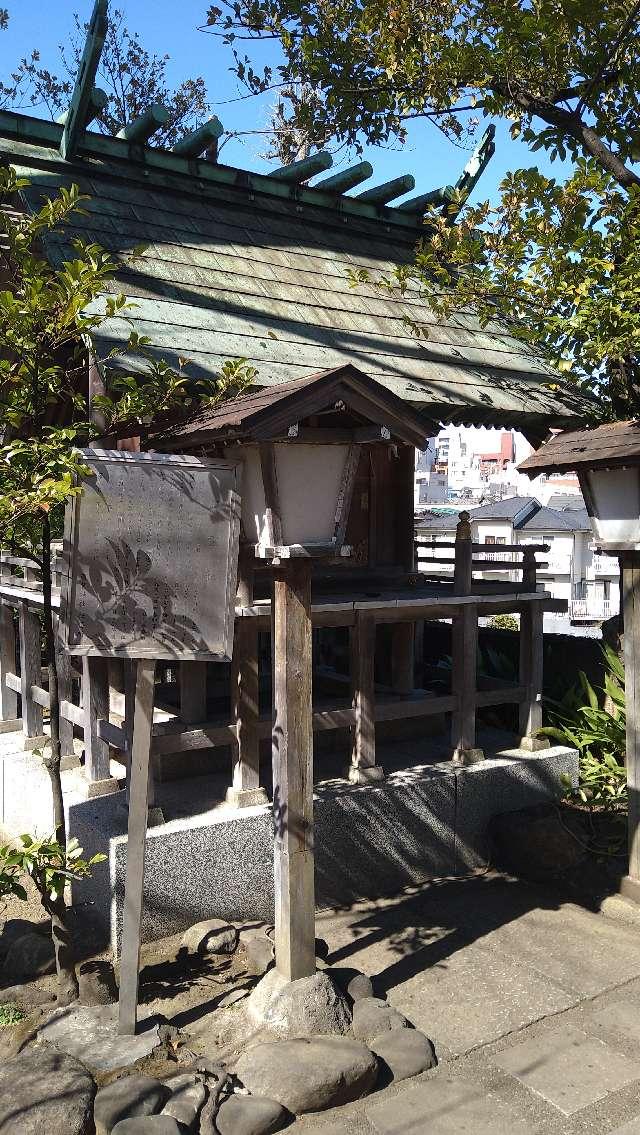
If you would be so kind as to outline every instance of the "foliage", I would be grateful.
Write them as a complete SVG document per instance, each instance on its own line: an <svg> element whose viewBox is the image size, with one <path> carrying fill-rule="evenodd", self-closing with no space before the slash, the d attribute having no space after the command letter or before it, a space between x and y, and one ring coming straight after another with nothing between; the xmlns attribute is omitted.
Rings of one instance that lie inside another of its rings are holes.
<svg viewBox="0 0 640 1135"><path fill-rule="evenodd" d="M88 860L82 859L82 850L76 839L69 840L65 848L53 838L37 840L27 834L20 836L20 846L16 848L6 845L0 847L0 879L4 879L9 873L13 879L17 873L31 877L46 910L50 910L51 904L62 898L68 883L89 878L93 867L107 858L100 852ZM19 894L14 885L13 893L26 900L26 892Z"/></svg>
<svg viewBox="0 0 640 1135"><path fill-rule="evenodd" d="M498 614L491 618L489 624L492 628L513 631L519 631L519 623L516 616L508 614Z"/></svg>
<svg viewBox="0 0 640 1135"><path fill-rule="evenodd" d="M238 78L252 94L275 88L291 103L290 124L317 146L329 138L349 146L405 141L408 120L428 120L458 145L467 143L484 117L502 118L530 148L573 163L565 182L548 178L536 168L516 170L503 180L499 204L465 207L464 195L428 217L416 264L379 284L404 290L410 277L417 280L437 317L473 309L486 326L498 317L517 336L539 348L574 382L601 395L593 416L628 417L640 412L638 224L640 108L640 2L636 0L508 0L392 0L224 0L208 12L208 28L232 47ZM279 40L283 52L279 63L260 70L244 52L244 41ZM417 337L428 337L426 327L409 324ZM300 96L308 87L315 91L313 101ZM354 284L365 277L354 272Z"/></svg>
<svg viewBox="0 0 640 1135"><path fill-rule="evenodd" d="M560 702L554 702L549 715L553 724L542 729L541 733L577 749L580 757L579 782L575 790L568 777L564 781L567 794L590 806L614 810L627 808L627 787L625 762L626 725L623 665L615 653L607 645L604 649L607 663L604 688L601 692L613 708L611 712L601 701L583 671L579 672L579 686L570 690Z"/></svg>
<svg viewBox="0 0 640 1135"><path fill-rule="evenodd" d="M5 1027L12 1026L18 1023L25 1018L26 1014L16 1005L12 1003L2 1003L0 1006L0 1028Z"/></svg>
<svg viewBox="0 0 640 1135"><path fill-rule="evenodd" d="M169 88L166 71L171 56L151 54L146 50L138 34L126 27L124 11L116 8L110 13L108 30L98 73L98 82L107 92L110 101L96 122L102 132L114 135L128 122L141 115L151 103L161 103L170 113L169 123L155 134L155 139L164 146L170 146L208 117L210 110L205 81L201 76L184 80L176 89ZM62 73L58 76L40 65L40 53L36 50L21 60L9 81L0 87L0 104L13 104L27 100L34 106L44 105L54 118L67 108L82 54L87 25L75 14L75 34L69 45L59 45Z"/></svg>

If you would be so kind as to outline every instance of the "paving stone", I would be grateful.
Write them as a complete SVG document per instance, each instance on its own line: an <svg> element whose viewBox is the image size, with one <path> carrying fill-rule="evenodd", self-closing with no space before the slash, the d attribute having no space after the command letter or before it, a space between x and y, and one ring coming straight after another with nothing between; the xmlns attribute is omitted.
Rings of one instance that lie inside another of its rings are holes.
<svg viewBox="0 0 640 1135"><path fill-rule="evenodd" d="M544 1033L494 1056L493 1062L568 1116L630 1083L640 1078L640 1064L630 1060L605 1043L589 1036L580 1030L566 1026L559 1035Z"/></svg>
<svg viewBox="0 0 640 1135"><path fill-rule="evenodd" d="M52 938L36 932L30 932L20 937L16 938L9 947L4 961L3 972L5 978L13 981L23 979L33 979L55 973L55 953Z"/></svg>
<svg viewBox="0 0 640 1135"><path fill-rule="evenodd" d="M474 1135L535 1135L535 1129L528 1126L508 1107L494 1096L475 1085L464 1083L445 1077L437 1077L403 1092L383 1103L366 1105L365 1113L376 1135L427 1135L461 1135L464 1131Z"/></svg>
<svg viewBox="0 0 640 1135"><path fill-rule="evenodd" d="M93 1078L79 1060L43 1045L29 1048L0 1066L0 1130L3 1135L89 1135L93 1130L92 1114L95 1089Z"/></svg>
<svg viewBox="0 0 640 1135"><path fill-rule="evenodd" d="M165 1082L165 1086L170 1089L171 1095L162 1109L162 1114L170 1116L187 1127L193 1126L205 1102L207 1095L205 1087L201 1079L194 1074L186 1073L172 1077Z"/></svg>
<svg viewBox="0 0 640 1135"><path fill-rule="evenodd" d="M390 1078L394 1081L400 1081L419 1074L435 1066L437 1062L433 1044L422 1032L408 1028L396 1028L382 1033L369 1042L369 1046L381 1062L381 1078L386 1079Z"/></svg>
<svg viewBox="0 0 640 1135"><path fill-rule="evenodd" d="M223 920L215 918L192 925L183 935L181 943L181 948L187 949L189 953L220 953L227 954L235 952L238 942L238 932L236 928Z"/></svg>
<svg viewBox="0 0 640 1135"><path fill-rule="evenodd" d="M38 1036L58 1049L82 1060L91 1071L105 1072L127 1067L152 1053L160 1043L159 1025L152 1021L142 1021L135 1036L126 1036L118 1034L118 1006L114 1005L86 1007L76 1004L52 1011L40 1026Z"/></svg>
<svg viewBox="0 0 640 1135"><path fill-rule="evenodd" d="M252 992L247 1002L247 1012L249 1019L254 1026L263 1028L282 1038L304 1037L319 1034L345 1034L350 1030L352 1017L349 1006L344 996L325 970L288 983L274 968L264 976Z"/></svg>
<svg viewBox="0 0 640 1135"><path fill-rule="evenodd" d="M640 1042L640 1008L637 1004L626 1002L615 1002L589 1016L584 1026L590 1033L590 1021L613 1034L619 1034L626 1039L632 1042Z"/></svg>
<svg viewBox="0 0 640 1135"><path fill-rule="evenodd" d="M377 1057L363 1044L350 1038L336 1036L320 1036L309 1039L281 1040L255 1045L242 1054L236 1066L236 1075L252 1094L274 1099L294 1114L300 1114L346 1103L366 1095L374 1086L378 1073Z"/></svg>
<svg viewBox="0 0 640 1135"><path fill-rule="evenodd" d="M160 1081L152 1077L134 1076L124 1076L98 1091L94 1105L94 1119L96 1127L96 1135L110 1135L114 1127L123 1119L154 1114L159 1112L170 1094L170 1089Z"/></svg>
<svg viewBox="0 0 640 1135"><path fill-rule="evenodd" d="M610 1132L610 1135L640 1135L640 1116L630 1120L622 1126Z"/></svg>
<svg viewBox="0 0 640 1135"><path fill-rule="evenodd" d="M356 1038L367 1042L387 1031L407 1028L407 1020L404 1016L383 1000L371 997L357 1000L353 1007L353 1033Z"/></svg>
<svg viewBox="0 0 640 1135"><path fill-rule="evenodd" d="M233 1095L221 1105L216 1117L216 1125L219 1135L272 1135L283 1127L290 1118L290 1113L276 1101L263 1097Z"/></svg>

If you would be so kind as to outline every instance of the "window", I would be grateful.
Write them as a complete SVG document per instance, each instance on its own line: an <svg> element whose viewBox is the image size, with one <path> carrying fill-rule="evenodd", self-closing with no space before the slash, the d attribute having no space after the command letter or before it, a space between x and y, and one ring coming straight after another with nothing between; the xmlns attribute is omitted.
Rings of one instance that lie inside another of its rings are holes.
<svg viewBox="0 0 640 1135"><path fill-rule="evenodd" d="M496 537L495 543L505 545L506 543L506 537Z"/></svg>

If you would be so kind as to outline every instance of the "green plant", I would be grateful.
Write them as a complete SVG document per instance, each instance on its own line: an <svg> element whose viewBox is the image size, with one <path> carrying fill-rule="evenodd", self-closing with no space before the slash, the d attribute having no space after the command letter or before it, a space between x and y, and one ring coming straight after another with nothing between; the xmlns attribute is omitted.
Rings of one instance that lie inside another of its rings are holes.
<svg viewBox="0 0 640 1135"><path fill-rule="evenodd" d="M16 1005L11 1003L0 1004L0 1028L11 1026L16 1024L25 1018L25 1013Z"/></svg>
<svg viewBox="0 0 640 1135"><path fill-rule="evenodd" d="M578 749L580 759L578 786L574 786L569 777L565 774L563 781L567 796L589 806L613 810L621 810L627 807L627 783L625 762L626 728L624 672L621 660L607 645L604 649L607 666L602 693L611 706L611 710L601 703L597 693L583 672L579 671L579 685L571 689L562 700L552 702L553 708L549 714L552 724L542 728L539 732Z"/></svg>
<svg viewBox="0 0 640 1135"><path fill-rule="evenodd" d="M519 624L518 620L514 615L508 614L497 614L489 621L489 626L493 628L512 631L519 631Z"/></svg>
<svg viewBox="0 0 640 1135"><path fill-rule="evenodd" d="M64 847L53 838L36 840L27 834L20 836L20 847L0 846L0 894L12 894L24 900L28 896L20 880L26 874L32 879L44 909L51 919L58 983L58 1000L64 1005L78 994L70 935L66 922L65 889L68 883L90 877L92 868L107 858L100 852L88 860L82 859L82 850L76 839L70 839Z"/></svg>

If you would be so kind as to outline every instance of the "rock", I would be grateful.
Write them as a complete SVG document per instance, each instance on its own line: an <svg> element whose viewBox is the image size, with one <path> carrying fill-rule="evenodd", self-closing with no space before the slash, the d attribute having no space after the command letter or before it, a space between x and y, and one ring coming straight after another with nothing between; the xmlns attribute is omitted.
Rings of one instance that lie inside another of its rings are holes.
<svg viewBox="0 0 640 1135"><path fill-rule="evenodd" d="M51 938L36 932L32 931L14 940L10 947L5 958L3 969L4 976L15 980L26 979L35 979L55 972L55 958L53 942Z"/></svg>
<svg viewBox="0 0 640 1135"><path fill-rule="evenodd" d="M356 1038L366 1042L386 1031L404 1029L407 1025L407 1019L385 1001L372 997L360 999L353 1004L353 1033Z"/></svg>
<svg viewBox="0 0 640 1135"><path fill-rule="evenodd" d="M304 1037L319 1034L346 1034L351 1026L351 1012L345 998L326 971L288 983L274 968L266 974L251 993L247 1003L247 1013L250 1021L258 1027L264 1028L280 1037Z"/></svg>
<svg viewBox="0 0 640 1135"><path fill-rule="evenodd" d="M187 1129L172 1117L163 1115L153 1115L122 1120L113 1129L113 1135L184 1135Z"/></svg>
<svg viewBox="0 0 640 1135"><path fill-rule="evenodd" d="M255 938L259 938L270 937L274 930L273 924L264 922L253 922L244 925L239 932L239 941L241 945L246 946L249 941Z"/></svg>
<svg viewBox="0 0 640 1135"><path fill-rule="evenodd" d="M118 992L113 965L107 961L92 961L81 964L78 970L79 1000L82 1005L103 1005L114 1003L118 998Z"/></svg>
<svg viewBox="0 0 640 1135"><path fill-rule="evenodd" d="M538 881L542 881L578 866L587 858L588 853L585 849L587 838L582 818L568 808L560 808L556 804L544 803L538 805L494 816L489 825L489 832L494 851L494 862L496 866L518 876Z"/></svg>
<svg viewBox="0 0 640 1135"><path fill-rule="evenodd" d="M50 927L48 923L42 923L38 924L22 918L16 918L14 919L8 919L3 925L0 934L0 959L4 958L15 941L20 938L32 933L38 933L45 937L50 938Z"/></svg>
<svg viewBox="0 0 640 1135"><path fill-rule="evenodd" d="M28 983L2 988L0 992L0 1003L7 1004L16 1004L21 1008L25 1009L54 1002L54 995L43 990L35 983Z"/></svg>
<svg viewBox="0 0 640 1135"><path fill-rule="evenodd" d="M381 1075L383 1079L398 1081L417 1075L437 1065L437 1060L433 1044L422 1032L408 1028L387 1030L370 1042L370 1047L381 1062Z"/></svg>
<svg viewBox="0 0 640 1135"><path fill-rule="evenodd" d="M349 967L332 967L326 971L331 978L335 980L341 990L345 993L352 1003L363 998L371 998L375 996L373 984L370 978L356 969Z"/></svg>
<svg viewBox="0 0 640 1135"><path fill-rule="evenodd" d="M325 939L317 938L315 940L315 953L316 957L326 961L329 954L329 946Z"/></svg>
<svg viewBox="0 0 640 1135"><path fill-rule="evenodd" d="M220 999L217 1006L219 1009L228 1008L244 999L248 996L249 990L246 988L237 988L230 991Z"/></svg>
<svg viewBox="0 0 640 1135"><path fill-rule="evenodd" d="M205 1087L202 1081L197 1075L186 1073L172 1077L165 1082L165 1086L171 1090L170 1098L164 1106L161 1114L170 1116L189 1128L193 1126L205 1102L207 1095Z"/></svg>
<svg viewBox="0 0 640 1135"><path fill-rule="evenodd" d="M152 1115L159 1112L170 1095L170 1089L155 1078L140 1076L126 1076L114 1081L97 1092L94 1107L94 1119L96 1127L96 1135L109 1135L115 1126L122 1120L135 1117Z"/></svg>
<svg viewBox="0 0 640 1135"><path fill-rule="evenodd" d="M217 953L229 954L234 952L238 943L238 933L235 927L220 919L212 919L192 925L184 934L181 943L181 949L185 949L192 954L198 953L202 954Z"/></svg>
<svg viewBox="0 0 640 1135"><path fill-rule="evenodd" d="M216 1125L220 1135L271 1135L281 1129L290 1118L290 1114L277 1101L259 1096L245 1096L233 1095L221 1105L216 1118Z"/></svg>
<svg viewBox="0 0 640 1135"><path fill-rule="evenodd" d="M0 1130L3 1135L89 1135L93 1130L92 1116L95 1087L93 1079L82 1063L74 1058L41 1045L29 1048L0 1066Z"/></svg>
<svg viewBox="0 0 640 1135"><path fill-rule="evenodd" d="M350 1038L333 1036L318 1036L308 1039L278 1040L253 1046L242 1054L236 1066L236 1075L252 1094L275 1100L292 1113L299 1114L341 1105L366 1095L375 1084L378 1073L377 1057L363 1044Z"/></svg>
<svg viewBox="0 0 640 1135"><path fill-rule="evenodd" d="M260 976L264 975L273 965L275 960L275 949L274 944L266 935L262 937L257 936L249 940L245 945L245 950L247 962L247 970L249 974Z"/></svg>

